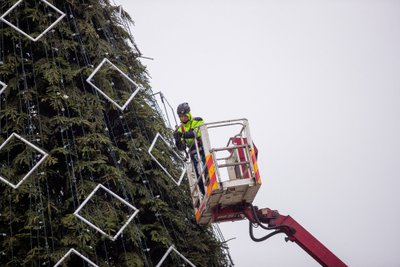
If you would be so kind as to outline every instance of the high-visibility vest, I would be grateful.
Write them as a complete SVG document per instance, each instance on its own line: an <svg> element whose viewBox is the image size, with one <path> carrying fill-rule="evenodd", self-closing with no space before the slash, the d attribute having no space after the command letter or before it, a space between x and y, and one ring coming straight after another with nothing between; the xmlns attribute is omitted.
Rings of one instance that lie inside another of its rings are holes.
<svg viewBox="0 0 400 267"><path fill-rule="evenodd" d="M188 114L189 120L185 123L181 123L181 124L178 129L178 132L180 132L183 134L186 132L190 131L194 131L196 134L198 140L200 140L201 135L199 127L204 123L203 119L199 117L192 118L190 114ZM189 138L185 139L182 136L182 142L183 142L191 149L194 144L194 140L193 138Z"/></svg>

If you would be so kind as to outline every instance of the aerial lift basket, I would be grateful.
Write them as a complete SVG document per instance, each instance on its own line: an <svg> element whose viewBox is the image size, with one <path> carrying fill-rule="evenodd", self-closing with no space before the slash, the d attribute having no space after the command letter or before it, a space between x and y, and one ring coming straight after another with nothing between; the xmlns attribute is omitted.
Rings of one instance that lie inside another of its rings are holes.
<svg viewBox="0 0 400 267"><path fill-rule="evenodd" d="M226 121L207 123L200 126L201 138L195 144L198 158L201 158L199 147L203 147L205 158L204 164L200 159L198 166L194 166L192 162L187 162L186 167L197 223L201 225L205 225L222 220L229 220L229 218L222 218L216 214L219 209L224 207L237 205L243 203L252 203L261 185L261 180L257 163L257 150L252 141L249 126L247 119L238 119ZM222 145L216 146L212 144L218 143L214 141L215 137L223 137L224 141ZM203 196L199 187L199 180L202 179L205 188ZM196 176L195 167L197 168L200 175L198 180ZM221 134L211 133L209 132L219 130ZM211 135L213 140L209 140ZM239 218L235 218L231 220L236 220Z"/></svg>

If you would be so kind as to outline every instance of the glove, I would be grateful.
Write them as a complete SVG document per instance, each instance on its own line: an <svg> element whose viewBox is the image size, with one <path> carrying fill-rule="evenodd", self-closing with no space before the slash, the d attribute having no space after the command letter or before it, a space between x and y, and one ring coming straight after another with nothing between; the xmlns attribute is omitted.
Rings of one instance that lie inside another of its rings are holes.
<svg viewBox="0 0 400 267"><path fill-rule="evenodd" d="M182 133L178 131L175 131L173 135L176 140L180 140L182 137Z"/></svg>
<svg viewBox="0 0 400 267"><path fill-rule="evenodd" d="M175 144L178 149L178 150L182 151L186 149L186 146L180 139L176 139L175 142Z"/></svg>
<svg viewBox="0 0 400 267"><path fill-rule="evenodd" d="M190 138L194 138L194 132L192 131L187 131L189 132L185 132L183 135L183 138L186 139Z"/></svg>

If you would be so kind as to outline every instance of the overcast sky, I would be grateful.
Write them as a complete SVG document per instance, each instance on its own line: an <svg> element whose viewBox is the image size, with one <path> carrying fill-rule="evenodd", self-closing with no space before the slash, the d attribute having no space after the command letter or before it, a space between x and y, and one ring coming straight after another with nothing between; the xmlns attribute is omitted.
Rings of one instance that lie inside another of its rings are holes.
<svg viewBox="0 0 400 267"><path fill-rule="evenodd" d="M135 22L132 32L143 55L155 60L141 60L148 67L154 92L161 91L175 108L181 102L190 102L194 116L201 116L207 122L248 117L253 139L259 150L259 168L264 182L254 202L258 207L268 207L292 216L349 266L400 266L400 240L400 207L400 1L380 0L339 0L279 1L257 0L203 1L183 0L114 0L128 11ZM248 223L244 221L220 224L226 239L237 237L228 243L236 267L277 266L320 266L295 243L286 243L282 234L260 243L252 242L248 234Z"/></svg>

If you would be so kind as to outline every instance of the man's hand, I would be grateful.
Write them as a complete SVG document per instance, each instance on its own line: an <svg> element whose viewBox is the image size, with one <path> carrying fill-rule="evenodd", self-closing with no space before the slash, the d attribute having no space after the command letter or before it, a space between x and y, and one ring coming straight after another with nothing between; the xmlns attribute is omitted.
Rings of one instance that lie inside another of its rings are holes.
<svg viewBox="0 0 400 267"><path fill-rule="evenodd" d="M183 151L186 149L186 145L180 140L178 138L175 142L175 144L178 150Z"/></svg>
<svg viewBox="0 0 400 267"><path fill-rule="evenodd" d="M180 140L182 137L182 133L178 131L175 131L173 135L176 140Z"/></svg>
<svg viewBox="0 0 400 267"><path fill-rule="evenodd" d="M192 131L188 131L184 133L183 136L184 139L193 138L195 137L195 133Z"/></svg>

